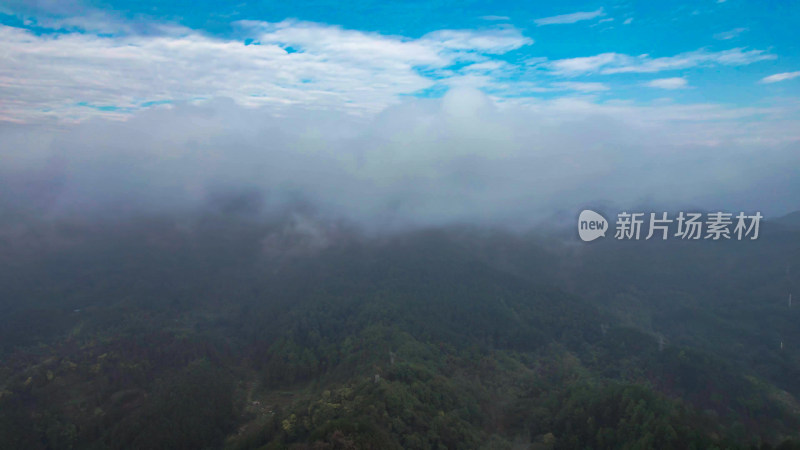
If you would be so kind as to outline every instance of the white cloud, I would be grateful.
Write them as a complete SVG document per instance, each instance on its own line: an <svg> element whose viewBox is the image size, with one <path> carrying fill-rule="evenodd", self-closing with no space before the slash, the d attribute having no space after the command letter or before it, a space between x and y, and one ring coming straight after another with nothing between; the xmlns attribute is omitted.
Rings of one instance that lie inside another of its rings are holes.
<svg viewBox="0 0 800 450"><path fill-rule="evenodd" d="M773 83L792 79L800 77L800 70L795 72L790 72L780 73L772 75L765 77L760 81L763 83Z"/></svg>
<svg viewBox="0 0 800 450"><path fill-rule="evenodd" d="M608 91L610 88L606 84L598 82L557 82L552 84L552 86L558 89L571 90L583 92L595 92Z"/></svg>
<svg viewBox="0 0 800 450"><path fill-rule="evenodd" d="M639 104L629 101L598 101L590 95L568 95L553 99L513 94L562 90L600 93L610 88L603 83L512 78L515 71L527 70L497 56L533 42L511 27L478 31L442 30L414 39L361 32L306 22L286 21L278 23L239 22L240 35L255 41L250 45L173 26L154 33L100 36L89 33L40 34L0 25L0 121L17 122L0 124L0 204L21 192L37 192L38 187L16 190L13 180L25 187L45 178L40 197L15 199L38 211L80 212L120 205L140 210L199 206L219 189L259 191L270 208L298 198L331 215L380 225L401 223L434 224L463 221L501 223L531 220L545 212L572 208L603 197L628 205L644 198L735 210L770 207L764 200L789 202L800 187L790 171L800 163L800 114L796 107L737 107L714 104ZM734 49L720 52L702 50L658 58L611 53L556 61L529 60L533 67L544 67L564 76L629 72L650 73L706 65L741 65L775 57L760 50ZM403 95L442 85L454 87L441 98L415 98ZM753 205L730 204L739 200L741 191L753 192ZM766 83L799 76L794 72L765 77ZM44 119L65 117L80 122L51 125ZM141 105L153 101L175 102L168 107L146 108ZM495 98L477 89L501 92Z"/></svg>
<svg viewBox="0 0 800 450"><path fill-rule="evenodd" d="M740 47L728 50L716 52L710 52L703 49L667 57L652 58L648 55L633 56L616 53L605 53L593 56L573 58L551 61L544 64L559 75L574 76L592 73L608 74L625 73L653 73L663 71L683 69L705 65L728 65L732 66L745 65L764 60L776 59L775 55L769 54L762 50L746 50Z"/></svg>
<svg viewBox="0 0 800 450"><path fill-rule="evenodd" d="M200 206L219 191L260 193L267 211L278 210L297 198L328 217L345 218L383 229L406 224L481 223L526 225L555 210L570 210L597 199L610 199L629 207L644 198L669 201L674 206L696 205L738 210L756 207L763 212L797 191L799 181L789 171L798 165L800 136L797 112L780 108L740 108L709 104L669 104L642 106L625 101L598 103L584 97L544 100L535 98L511 99L499 104L475 89L453 89L440 99L407 98L370 118L356 117L339 110L312 111L291 105L275 115L275 106L246 108L229 100L216 99L199 105L179 104L172 108L136 111L126 122L92 120L55 129L41 125L5 125L0 130L3 163L0 167L0 204L10 198L40 212L84 214L120 205L132 211L175 210ZM739 204L742 190L754 193L751 204Z"/></svg>
<svg viewBox="0 0 800 450"><path fill-rule="evenodd" d="M713 37L718 40L728 40L733 39L737 37L744 32L748 31L748 28L739 27L741 28L737 28L715 34Z"/></svg>
<svg viewBox="0 0 800 450"><path fill-rule="evenodd" d="M432 86L438 81L418 70L440 71L458 62L483 62L497 55L533 42L511 27L478 31L442 30L414 39L354 31L315 23L285 21L279 23L239 22L240 35L253 39L253 44L211 37L180 27L165 28L156 34L136 35L99 35L75 32L48 34L35 34L24 29L0 25L0 36L4 49L0 56L0 120L29 122L55 117L68 120L78 120L97 115L123 117L149 101L169 102L226 96L246 106L299 104L317 108L336 108L359 114L376 112L397 101L399 95L413 93Z"/></svg>
<svg viewBox="0 0 800 450"><path fill-rule="evenodd" d="M682 89L688 86L687 80L684 78L676 77L671 78L665 78L652 80L645 83L646 86L656 88L673 90L674 89Z"/></svg>
<svg viewBox="0 0 800 450"><path fill-rule="evenodd" d="M605 15L603 8L592 11L579 12L536 19L534 21L538 26L558 24L572 24L580 21L591 20Z"/></svg>
<svg viewBox="0 0 800 450"><path fill-rule="evenodd" d="M522 36L519 31L514 28L503 28L498 30L477 32L468 30L443 30L430 33L420 39L420 43L444 50L450 50L480 52L488 54L501 54L533 43L532 39Z"/></svg>
<svg viewBox="0 0 800 450"><path fill-rule="evenodd" d="M509 21L510 17L506 16L494 15L489 15L485 16L482 16L481 19L489 21Z"/></svg>
<svg viewBox="0 0 800 450"><path fill-rule="evenodd" d="M632 18L627 18L623 23L624 25L628 25L632 23L634 19Z"/></svg>
<svg viewBox="0 0 800 450"><path fill-rule="evenodd" d="M618 64L621 59L630 57L613 53L605 53L588 57L581 57L557 60L545 64L557 73L569 76L596 72L602 68L614 64Z"/></svg>

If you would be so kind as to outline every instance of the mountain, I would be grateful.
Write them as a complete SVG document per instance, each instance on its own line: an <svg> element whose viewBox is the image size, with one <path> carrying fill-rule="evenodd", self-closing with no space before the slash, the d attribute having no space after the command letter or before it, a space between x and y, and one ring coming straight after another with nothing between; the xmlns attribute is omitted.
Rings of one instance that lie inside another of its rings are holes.
<svg viewBox="0 0 800 450"><path fill-rule="evenodd" d="M778 224L794 229L800 229L800 211L795 211L785 215L779 218L774 220Z"/></svg>
<svg viewBox="0 0 800 450"><path fill-rule="evenodd" d="M464 226L380 234L364 233L341 224L295 216L271 220L211 215L196 217L150 217L132 221L99 223L53 222L3 228L0 321L0 448L233 448L681 448L797 448L800 419L800 335L797 308L788 306L787 296L797 285L800 262L800 233L792 228L765 226L757 241L704 242L602 241L580 246L544 233L517 234Z"/></svg>

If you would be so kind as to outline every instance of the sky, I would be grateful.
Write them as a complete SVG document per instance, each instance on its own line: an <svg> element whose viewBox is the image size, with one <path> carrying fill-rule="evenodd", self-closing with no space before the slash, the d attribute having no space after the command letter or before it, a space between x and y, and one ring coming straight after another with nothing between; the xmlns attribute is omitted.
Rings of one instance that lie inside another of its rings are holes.
<svg viewBox="0 0 800 450"><path fill-rule="evenodd" d="M788 1L707 0L687 2L351 1L284 2L0 0L0 208L37 214L132 210L173 210L202 204L222 192L255 192L269 209L298 199L332 215L381 226L462 222L531 224L587 204L602 203L627 208L645 204L668 208L759 210L777 216L800 208L800 3Z"/></svg>

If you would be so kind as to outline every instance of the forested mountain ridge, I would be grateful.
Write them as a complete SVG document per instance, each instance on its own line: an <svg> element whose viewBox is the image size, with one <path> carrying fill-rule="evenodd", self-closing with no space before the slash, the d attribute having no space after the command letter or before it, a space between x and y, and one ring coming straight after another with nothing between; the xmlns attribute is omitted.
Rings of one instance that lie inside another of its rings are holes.
<svg viewBox="0 0 800 450"><path fill-rule="evenodd" d="M44 223L26 228L5 228L0 329L0 446L8 448L752 448L766 448L798 436L800 385L797 381L800 339L787 298L798 277L791 267L800 267L800 240L796 229L778 224L756 242L603 242L577 246L554 235L520 235L462 227L369 236L341 225L296 218L277 221L214 215L188 219L150 218L118 224Z"/></svg>

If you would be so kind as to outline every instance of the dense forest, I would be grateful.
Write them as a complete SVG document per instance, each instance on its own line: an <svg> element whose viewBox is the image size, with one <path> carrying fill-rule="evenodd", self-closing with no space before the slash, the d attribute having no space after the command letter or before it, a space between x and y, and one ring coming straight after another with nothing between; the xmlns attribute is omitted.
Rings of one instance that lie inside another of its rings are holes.
<svg viewBox="0 0 800 450"><path fill-rule="evenodd" d="M800 278L800 224L797 214L765 223L757 241L704 242L656 241L577 243L572 231L546 230L518 233L458 226L388 233L372 233L300 213L268 219L224 210L195 216L165 216L109 221L58 220L3 224L0 251L0 449L464 449L787 449L800 448L800 313L789 297Z"/></svg>

